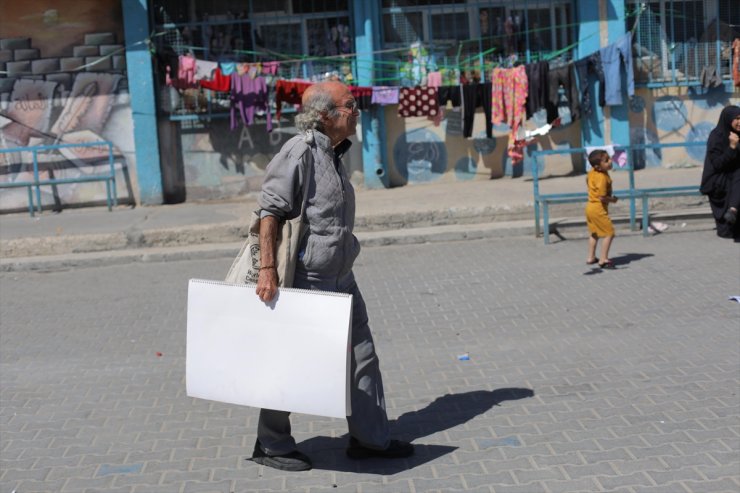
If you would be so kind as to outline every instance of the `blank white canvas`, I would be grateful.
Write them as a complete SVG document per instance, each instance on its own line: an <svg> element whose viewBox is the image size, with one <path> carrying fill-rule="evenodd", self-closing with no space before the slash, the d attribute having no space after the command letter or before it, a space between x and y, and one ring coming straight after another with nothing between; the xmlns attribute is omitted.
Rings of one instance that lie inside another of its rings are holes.
<svg viewBox="0 0 740 493"><path fill-rule="evenodd" d="M223 402L270 409L341 418L351 415L348 386L352 295L281 288L276 299L266 305L256 294L254 285L190 279L188 290L186 368L186 386L188 396Z"/></svg>

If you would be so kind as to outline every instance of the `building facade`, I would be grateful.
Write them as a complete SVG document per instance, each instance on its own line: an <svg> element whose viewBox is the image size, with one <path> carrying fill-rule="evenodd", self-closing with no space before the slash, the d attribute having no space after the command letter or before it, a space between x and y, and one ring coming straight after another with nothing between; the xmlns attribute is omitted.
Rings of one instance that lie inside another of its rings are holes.
<svg viewBox="0 0 740 493"><path fill-rule="evenodd" d="M345 162L355 185L370 187L390 187L421 183L479 179L512 179L530 174L535 161L530 157L532 150L704 141L724 106L740 102L734 79L733 42L740 37L740 6L731 0L373 0L95 0L81 0L46 9L41 2L0 2L0 148L26 148L50 143L108 141L114 144L119 199L139 205L231 198L259 191L266 164L294 131L295 105L283 102L279 119L274 110L278 81L291 88L330 77L358 87L416 88L438 83L468 96L459 107L451 97L435 115L399 116L399 104L370 104L370 94L359 90L356 97L367 94L355 143ZM592 73L585 84L574 82L576 105L568 82L563 84L549 110L532 111L517 131L503 122L487 127L491 99L470 105L477 86L489 92L494 69L511 69L545 61L553 68L563 68L616 46L626 38L631 61L617 65L621 88L604 107L599 104L602 85ZM267 108L241 95L206 87L180 70L182 57L198 61L197 71L207 67L206 81L214 78L213 68L251 74L250 79L264 79L270 94ZM78 183L42 190L45 207L92 205L105 200L104 184ZM704 150L700 147L647 149L635 156L634 167L702 166ZM75 177L101 170L94 156L50 150L39 157L46 173ZM22 180L28 172L29 152L0 153L0 181ZM545 173L564 174L585 169L582 154L548 158ZM0 212L26 209L24 189L0 189ZM546 126L557 115L560 125L528 141L525 133ZM581 111L585 92L593 103L589 113ZM634 75L634 95L627 94L629 71Z"/></svg>

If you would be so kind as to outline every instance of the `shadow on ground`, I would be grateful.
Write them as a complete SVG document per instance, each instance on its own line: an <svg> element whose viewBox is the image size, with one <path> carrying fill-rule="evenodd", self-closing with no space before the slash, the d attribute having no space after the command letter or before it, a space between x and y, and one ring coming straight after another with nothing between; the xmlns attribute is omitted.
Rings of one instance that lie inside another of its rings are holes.
<svg viewBox="0 0 740 493"><path fill-rule="evenodd" d="M646 254L638 253L630 253L622 255L615 257L611 257L611 259L617 269L622 268L635 261L654 256L654 254L650 253ZM600 274L606 271L597 265L593 265L590 270L584 273L584 275L591 275Z"/></svg>
<svg viewBox="0 0 740 493"><path fill-rule="evenodd" d="M466 422L507 400L515 400L532 397L534 393L531 389L517 388L503 388L492 391L474 391L457 394L448 394L436 399L423 409L406 413L390 423L392 436L405 440L413 441L454 427ZM299 444L299 449L312 457L314 469L388 475L411 469L454 451L458 447L438 445L415 444L415 454L410 458L393 460L381 459L351 460L346 457L345 450L350 436L346 434L341 437L318 437L307 440Z"/></svg>

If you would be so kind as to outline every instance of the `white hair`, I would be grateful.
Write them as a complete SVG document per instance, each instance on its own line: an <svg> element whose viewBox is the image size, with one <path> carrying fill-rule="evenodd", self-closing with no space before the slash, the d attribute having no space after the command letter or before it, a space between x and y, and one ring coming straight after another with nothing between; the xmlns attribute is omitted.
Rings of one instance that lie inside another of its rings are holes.
<svg viewBox="0 0 740 493"><path fill-rule="evenodd" d="M334 118L338 117L340 114L331 94L320 86L312 91L303 103L301 111L295 118L295 123L298 130L304 132L310 130L323 130L323 117Z"/></svg>

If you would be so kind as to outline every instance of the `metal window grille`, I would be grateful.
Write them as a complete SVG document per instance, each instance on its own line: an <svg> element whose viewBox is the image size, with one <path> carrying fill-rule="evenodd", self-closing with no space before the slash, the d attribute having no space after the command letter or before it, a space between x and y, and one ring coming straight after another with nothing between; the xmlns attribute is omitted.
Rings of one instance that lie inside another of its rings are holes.
<svg viewBox="0 0 740 493"><path fill-rule="evenodd" d="M564 61L571 59L575 33L573 0L382 0L382 28L383 54L375 73L381 72L376 82L390 84L412 85L424 82L423 73L440 70L443 75L443 82L456 83L461 69L469 78L485 80L485 75L493 66L511 63L512 57L520 62L554 58Z"/></svg>
<svg viewBox="0 0 740 493"><path fill-rule="evenodd" d="M634 40L633 44L636 81L656 86L667 85L700 85L703 71L711 67L724 79L730 79L732 71L731 45L734 38L740 36L740 2L728 0L628 0L628 9L627 28L634 31Z"/></svg>
<svg viewBox="0 0 740 493"><path fill-rule="evenodd" d="M278 77L289 79L316 79L332 75L352 83L356 70L354 59L346 56L354 52L354 35L347 0L154 0L154 22L158 47L170 47L178 54L191 53L198 59L225 62L281 61ZM159 105L173 114L171 118L181 120L205 117L225 117L229 106L228 93L197 89L188 89L175 94L169 89L166 104Z"/></svg>

